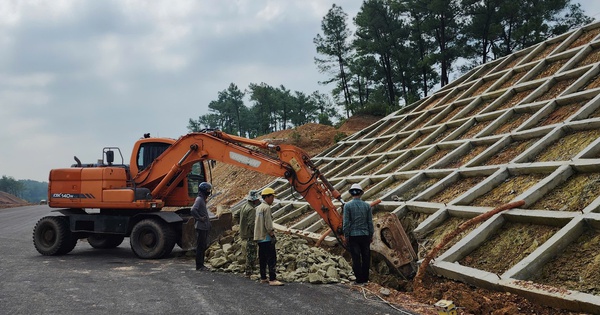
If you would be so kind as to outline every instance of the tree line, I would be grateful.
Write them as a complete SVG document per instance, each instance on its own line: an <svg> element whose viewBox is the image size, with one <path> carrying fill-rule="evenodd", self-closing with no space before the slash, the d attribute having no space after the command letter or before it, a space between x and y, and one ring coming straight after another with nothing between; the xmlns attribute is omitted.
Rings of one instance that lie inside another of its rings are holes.
<svg viewBox="0 0 600 315"><path fill-rule="evenodd" d="M349 30L347 15L340 6L334 4L322 21L322 34L318 34L314 40L318 53L322 56L314 59L320 71L329 75L329 80L324 83L334 83L333 97L345 110L347 115L365 112L385 115L427 96L437 84L442 87L449 83L451 72L463 73L477 66L513 53L578 27L591 23L593 19L585 15L579 4L565 0L365 0L353 21L356 29L353 35Z"/></svg>
<svg viewBox="0 0 600 315"><path fill-rule="evenodd" d="M37 203L43 199L47 199L48 187L48 183L44 182L40 182L32 180L16 180L12 177L4 175L0 178L0 191L5 192L32 203Z"/></svg>
<svg viewBox="0 0 600 315"><path fill-rule="evenodd" d="M316 91L309 95L298 91L291 92L283 86L275 87L263 83L250 85L246 91L242 91L233 83L208 105L209 113L189 120L188 129L193 132L205 129L220 129L228 133L254 138L261 135L311 122L327 124L358 114L367 114L384 116L426 96L438 85L442 87L449 83L451 74L463 73L477 66L513 53L594 21L585 15L580 5L569 0L365 0L356 16L352 19L355 31L350 31L348 15L335 3L321 21L321 32L312 39L316 49L315 64L320 72L326 74L327 79L319 84L334 86L331 96ZM252 102L248 108L244 102L245 96Z"/></svg>
<svg viewBox="0 0 600 315"><path fill-rule="evenodd" d="M188 129L191 133L206 129L219 129L227 133L253 138L276 131L298 126L311 122L317 122L321 124L332 125L335 120L339 119L339 115L331 98L316 91L309 95L299 91L292 92L283 86L274 87L264 83L258 84L250 83L248 91L242 91L232 82L227 89L219 92L217 100L211 101L208 106L210 113L200 116L197 120L189 118ZM247 96L253 105L248 108L243 101Z"/></svg>

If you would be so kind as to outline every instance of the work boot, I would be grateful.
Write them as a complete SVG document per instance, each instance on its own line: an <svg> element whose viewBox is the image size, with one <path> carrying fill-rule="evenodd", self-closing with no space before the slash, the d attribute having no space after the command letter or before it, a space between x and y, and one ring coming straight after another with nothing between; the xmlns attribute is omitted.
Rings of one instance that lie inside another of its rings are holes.
<svg viewBox="0 0 600 315"><path fill-rule="evenodd" d="M260 283L269 283L269 280L267 279L262 279L261 278Z"/></svg>
<svg viewBox="0 0 600 315"><path fill-rule="evenodd" d="M274 281L269 281L269 285L272 286L282 286L285 284L277 280L272 280Z"/></svg>

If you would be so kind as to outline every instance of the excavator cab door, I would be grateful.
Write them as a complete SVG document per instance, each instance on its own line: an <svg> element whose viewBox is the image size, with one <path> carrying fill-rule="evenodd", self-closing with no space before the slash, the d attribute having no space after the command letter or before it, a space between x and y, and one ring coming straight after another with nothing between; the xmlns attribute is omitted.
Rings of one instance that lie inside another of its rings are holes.
<svg viewBox="0 0 600 315"><path fill-rule="evenodd" d="M201 182L208 182L210 181L206 178L206 174L203 162L196 162L192 167L191 172L187 175L188 195L191 197L196 197L198 193L198 187Z"/></svg>

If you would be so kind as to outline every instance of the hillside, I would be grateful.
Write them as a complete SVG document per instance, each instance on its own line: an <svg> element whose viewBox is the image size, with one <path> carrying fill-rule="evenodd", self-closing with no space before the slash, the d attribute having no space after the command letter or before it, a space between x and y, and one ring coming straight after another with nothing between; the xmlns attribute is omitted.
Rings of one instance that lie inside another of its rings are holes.
<svg viewBox="0 0 600 315"><path fill-rule="evenodd" d="M352 117L342 124L339 129L329 126L312 123L306 124L297 128L279 131L256 138L262 140L266 140L272 143L279 144L283 143L295 145L303 149L312 156L321 152L335 143L335 138L348 136L367 127L377 121L382 117L368 116L358 116ZM214 196L211 201L210 206L214 208L218 206L230 207L244 198L250 189L258 189L272 182L275 178L271 176L259 173L242 168L217 162L217 166L212 171L212 182L214 186Z"/></svg>
<svg viewBox="0 0 600 315"><path fill-rule="evenodd" d="M433 306L439 299L451 299L462 308L459 314L523 314L527 313L544 314L574 314L567 311L559 310L535 304L522 297L510 293L490 291L439 277L425 277L425 289L417 291L412 290L410 281L393 281L394 276L383 273L373 275L372 280L366 287L360 289L367 296L377 295L382 298L381 292L389 290L390 294L385 297L386 301L410 310L419 314L437 314ZM356 116L351 118L338 129L317 124L307 124L292 130L279 131L259 138L275 143L289 143L305 149L308 153L314 156L335 144L334 138L340 131L348 136L369 126L381 118L368 116ZM230 207L244 198L249 189L258 189L272 182L276 178L241 168L220 163L212 170L213 182L215 186L215 196L208 205L213 209L217 206ZM387 285L394 282L392 287ZM393 289L402 287L406 289Z"/></svg>
<svg viewBox="0 0 600 315"><path fill-rule="evenodd" d="M3 192L0 191L0 209L3 208L9 208L14 207L23 206L28 204L28 202L13 195Z"/></svg>

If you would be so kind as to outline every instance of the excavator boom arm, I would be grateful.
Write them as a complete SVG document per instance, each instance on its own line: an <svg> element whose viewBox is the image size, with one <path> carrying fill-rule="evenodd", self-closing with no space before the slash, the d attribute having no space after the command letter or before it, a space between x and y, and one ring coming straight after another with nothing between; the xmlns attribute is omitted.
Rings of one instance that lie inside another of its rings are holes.
<svg viewBox="0 0 600 315"><path fill-rule="evenodd" d="M143 187L148 183L159 183L152 189L152 197L159 199L168 194L170 185L174 179L181 177L182 173L189 172L191 165L199 161L210 160L218 161L274 176L286 178L294 189L301 195L326 222L339 239L343 239L342 226L342 218L331 198L341 200L340 195L312 163L308 154L301 149L291 145L273 145L263 141L255 140L229 135L219 131L209 131L188 134L181 137L176 141L146 169L137 174L134 179L138 187ZM277 159L258 150L241 145L244 144L272 150L278 155Z"/></svg>

